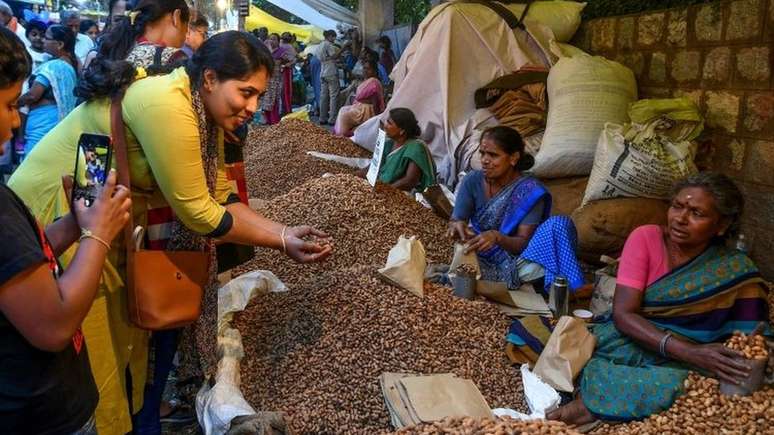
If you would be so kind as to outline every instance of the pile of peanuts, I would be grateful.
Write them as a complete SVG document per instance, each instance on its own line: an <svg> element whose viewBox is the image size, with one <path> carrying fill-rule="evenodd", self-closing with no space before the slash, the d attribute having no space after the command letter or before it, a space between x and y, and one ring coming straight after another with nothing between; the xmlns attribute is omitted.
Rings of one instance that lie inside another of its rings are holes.
<svg viewBox="0 0 774 435"><path fill-rule="evenodd" d="M510 322L492 305L482 301L468 301L453 296L449 288L426 283L423 298L384 283L376 275L372 267L366 266L334 272L312 274L288 292L256 297L244 311L235 316L234 326L242 332L245 356L241 363L241 390L254 409L283 412L293 433L318 434L387 434L393 430L378 379L383 372L427 374L451 373L474 382L492 408L504 407L526 412L521 378L518 368L511 365L503 351L503 336Z"/></svg>
<svg viewBox="0 0 774 435"><path fill-rule="evenodd" d="M291 119L272 126L252 126L245 141L244 151L246 179L250 197L267 200L283 194L311 178L319 177L326 173L355 173L354 169L338 163L326 161L307 155L307 150L350 157L370 157L371 153L355 144L349 139L335 136L329 132L309 122Z"/></svg>
<svg viewBox="0 0 774 435"><path fill-rule="evenodd" d="M425 249L428 263L450 263L453 251L453 240L446 235L447 222L400 191L389 186L380 184L374 189L363 179L350 175L341 174L325 178L314 178L284 194L267 202L262 211L265 216L288 225L311 225L327 233L331 238L335 252L325 263L300 265L274 251L258 248L254 260L239 268L238 272L257 270L271 270L292 290L296 284L310 276L360 265L370 265L375 269L384 266L389 252L401 235L417 237Z"/></svg>
<svg viewBox="0 0 774 435"><path fill-rule="evenodd" d="M685 382L685 394L679 397L668 410L640 421L619 425L604 424L592 433L599 435L632 435L691 434L695 435L714 434L731 434L738 435L769 434L774 433L774 387L767 386L749 396L726 396L719 393L719 383L716 379L704 377L692 372Z"/></svg>
<svg viewBox="0 0 774 435"><path fill-rule="evenodd" d="M764 359L768 358L769 354L767 347L765 338L761 335L751 335L749 336L742 332L736 331L733 336L726 341L725 346L742 353L746 359Z"/></svg>
<svg viewBox="0 0 774 435"><path fill-rule="evenodd" d="M540 420L526 421L520 421L507 418L497 419L476 419L468 417L464 418L447 418L441 421L407 427L396 432L395 435L444 435L448 434L463 435L523 435L531 435L535 434L544 435L574 435L580 433L560 422Z"/></svg>
<svg viewBox="0 0 774 435"><path fill-rule="evenodd" d="M477 271L476 270L474 266L470 264L463 264L458 267L454 271L457 275L466 276L475 276Z"/></svg>

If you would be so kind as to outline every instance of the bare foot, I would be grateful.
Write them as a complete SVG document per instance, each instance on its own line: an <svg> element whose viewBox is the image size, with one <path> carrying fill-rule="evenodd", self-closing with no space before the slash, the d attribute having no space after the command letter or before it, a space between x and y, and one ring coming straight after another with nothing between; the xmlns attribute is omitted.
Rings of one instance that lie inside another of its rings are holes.
<svg viewBox="0 0 774 435"><path fill-rule="evenodd" d="M569 425L579 426L593 422L595 418L586 407L579 396L575 400L547 414L545 419L552 420L561 421Z"/></svg>

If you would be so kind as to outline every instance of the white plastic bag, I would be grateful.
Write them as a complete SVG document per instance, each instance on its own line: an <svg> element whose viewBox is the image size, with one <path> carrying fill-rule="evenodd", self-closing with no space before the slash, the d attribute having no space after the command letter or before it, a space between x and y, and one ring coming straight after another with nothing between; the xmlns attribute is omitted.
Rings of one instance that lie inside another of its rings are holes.
<svg viewBox="0 0 774 435"><path fill-rule="evenodd" d="M273 273L266 271L255 271L236 278L218 290L218 353L221 357L218 363L214 386L210 387L206 381L196 396L196 411L198 420L206 435L223 435L230 429L231 421L237 417L256 414L256 412L243 397L240 388L240 361L244 355L244 349L239 331L229 326L234 313L244 310L253 297L270 293L287 291L286 287Z"/></svg>
<svg viewBox="0 0 774 435"><path fill-rule="evenodd" d="M547 83L547 89L550 103L545 134L532 171L537 177L552 178L586 175L591 172L598 138L606 123L611 122L622 124L628 121L627 107L637 98L636 80L632 71L619 63L564 48L554 43L552 47L561 58L550 71Z"/></svg>
<svg viewBox="0 0 774 435"><path fill-rule="evenodd" d="M524 388L524 392L526 401L530 409L532 418L544 418L547 413L557 408L560 404L561 398L557 391L549 385L541 380L538 376L531 372L528 364L524 364L520 367Z"/></svg>
<svg viewBox="0 0 774 435"><path fill-rule="evenodd" d="M405 289L418 296L423 297L424 293L423 291L424 273L427 266L425 249L420 241L414 236L407 238L401 235L396 245L390 250L385 267L379 270L379 273L390 282L397 286Z"/></svg>

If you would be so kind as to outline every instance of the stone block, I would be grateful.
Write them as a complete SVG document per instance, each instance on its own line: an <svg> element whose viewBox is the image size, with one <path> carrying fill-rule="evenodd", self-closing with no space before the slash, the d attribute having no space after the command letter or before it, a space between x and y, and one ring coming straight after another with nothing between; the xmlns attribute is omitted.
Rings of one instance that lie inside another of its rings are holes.
<svg viewBox="0 0 774 435"><path fill-rule="evenodd" d="M685 89L674 89L672 95L675 98L680 98L685 97L691 100L695 103L697 108L702 112L703 103L704 91L699 89L695 90Z"/></svg>
<svg viewBox="0 0 774 435"><path fill-rule="evenodd" d="M710 86L727 85L731 75L731 49L728 47L718 47L710 50L705 57L702 77L703 85Z"/></svg>
<svg viewBox="0 0 774 435"><path fill-rule="evenodd" d="M592 51L596 53L613 50L615 46L615 32L616 20L611 18L607 18L594 21L591 27L591 43Z"/></svg>
<svg viewBox="0 0 774 435"><path fill-rule="evenodd" d="M769 4L767 16L767 23L765 26L765 32L768 40L774 40L774 1L769 1Z"/></svg>
<svg viewBox="0 0 774 435"><path fill-rule="evenodd" d="M774 230L774 201L770 200L774 193L774 188L767 186L746 182L737 183L742 191L744 196L746 206L746 210L744 214L744 221L757 227Z"/></svg>
<svg viewBox="0 0 774 435"><path fill-rule="evenodd" d="M627 52L619 53L614 60L631 69L634 73L638 81L642 80L644 72L645 66L645 57L642 52L636 51L629 51Z"/></svg>
<svg viewBox="0 0 774 435"><path fill-rule="evenodd" d="M618 22L618 27L617 46L619 50L629 50L634 48L635 42L636 20L635 22L635 17L621 17Z"/></svg>
<svg viewBox="0 0 774 435"><path fill-rule="evenodd" d="M774 133L774 92L755 92L747 94L745 100L742 127L745 132L758 137L771 137Z"/></svg>
<svg viewBox="0 0 774 435"><path fill-rule="evenodd" d="M712 43L722 41L724 22L724 12L721 3L713 3L704 5L697 6L693 29L695 41L699 43Z"/></svg>
<svg viewBox="0 0 774 435"><path fill-rule="evenodd" d="M712 128L723 130L730 133L736 133L740 115L740 97L734 93L724 92L706 91L706 113L705 117L707 125Z"/></svg>
<svg viewBox="0 0 774 435"><path fill-rule="evenodd" d="M571 44L577 47L586 52L591 52L591 23L585 21L579 28L572 40Z"/></svg>
<svg viewBox="0 0 774 435"><path fill-rule="evenodd" d="M687 43L688 15L688 9L683 9L681 10L673 10L669 12L669 17L667 22L666 41L667 45L678 47L685 47Z"/></svg>
<svg viewBox="0 0 774 435"><path fill-rule="evenodd" d="M683 84L696 81L700 78L701 70L701 52L694 50L683 50L677 52L674 57L671 64L671 77L678 83Z"/></svg>
<svg viewBox="0 0 774 435"><path fill-rule="evenodd" d="M640 98L643 99L653 98L654 99L669 98L671 95L671 89L663 87L642 87L640 90Z"/></svg>
<svg viewBox="0 0 774 435"><path fill-rule="evenodd" d="M714 135L711 141L711 145L705 154L701 154L697 155L697 166L700 159L708 160L710 164L701 166L709 170L719 172L734 178L741 178L744 167L744 162L747 143L744 140L724 135Z"/></svg>
<svg viewBox="0 0 774 435"><path fill-rule="evenodd" d="M770 281L774 281L774 227L765 228L756 226L748 216L756 212L746 212L742 220L742 231L750 249L749 255L755 263L764 279ZM749 202L746 206L750 207Z"/></svg>
<svg viewBox="0 0 774 435"><path fill-rule="evenodd" d="M770 48L766 46L760 47L743 48L738 50L735 57L735 72L734 85L739 88L744 89L768 89L770 84L771 74Z"/></svg>
<svg viewBox="0 0 774 435"><path fill-rule="evenodd" d="M774 142L768 141L756 141L747 146L747 154L744 171L745 175L745 180L771 187L772 198L774 195Z"/></svg>
<svg viewBox="0 0 774 435"><path fill-rule="evenodd" d="M764 0L736 0L729 4L728 24L726 32L726 41L741 41L754 40L758 39L762 31L764 14L762 12L762 8L764 4Z"/></svg>
<svg viewBox="0 0 774 435"><path fill-rule="evenodd" d="M656 84L661 84L665 82L667 78L667 57L666 53L660 52L655 52L650 57L648 79L649 82Z"/></svg>
<svg viewBox="0 0 774 435"><path fill-rule="evenodd" d="M654 13L640 16L637 27L637 42L640 47L651 47L662 42L664 35L666 20L666 14L662 12L660 13Z"/></svg>

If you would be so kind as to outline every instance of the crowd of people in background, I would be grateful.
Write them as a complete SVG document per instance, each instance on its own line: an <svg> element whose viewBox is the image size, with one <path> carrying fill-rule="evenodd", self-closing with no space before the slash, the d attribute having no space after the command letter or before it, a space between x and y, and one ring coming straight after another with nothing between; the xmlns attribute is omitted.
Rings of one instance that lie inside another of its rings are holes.
<svg viewBox="0 0 774 435"><path fill-rule="evenodd" d="M330 29L323 32L323 41L312 38L305 43L298 40L296 35L287 32L282 34L270 34L268 28L262 27L251 32L269 47L278 63L269 91L262 101L262 123L270 125L278 123L282 117L299 108L309 107L309 113L320 125L331 129L335 134L350 137L355 128L370 118L381 114L386 106L391 90L390 74L397 61L390 37L382 36L376 41L377 51L365 45L358 30L354 28L338 31ZM311 89L311 95L307 95L307 89Z"/></svg>

